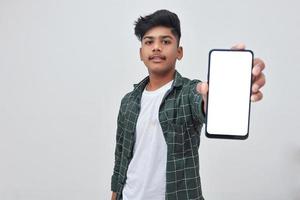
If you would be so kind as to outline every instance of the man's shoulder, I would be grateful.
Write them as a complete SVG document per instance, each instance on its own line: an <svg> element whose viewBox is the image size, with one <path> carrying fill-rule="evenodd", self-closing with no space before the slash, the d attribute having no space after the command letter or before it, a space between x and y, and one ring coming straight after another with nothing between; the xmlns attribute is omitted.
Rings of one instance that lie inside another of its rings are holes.
<svg viewBox="0 0 300 200"><path fill-rule="evenodd" d="M125 94L121 99L121 107L123 107L130 103L130 102L135 101L136 101L137 93L136 88L133 89Z"/></svg>
<svg viewBox="0 0 300 200"><path fill-rule="evenodd" d="M129 102L131 98L130 98L132 95L134 91L135 90L133 90L129 92L124 95L121 100L121 105L123 105Z"/></svg>
<svg viewBox="0 0 300 200"><path fill-rule="evenodd" d="M196 84L202 81L198 79L191 79L186 77L182 77L184 87L185 86Z"/></svg>
<svg viewBox="0 0 300 200"><path fill-rule="evenodd" d="M181 89L184 90L188 90L193 89L195 88L197 84L201 82L201 80L197 79L192 79L185 77L181 77L182 83L182 85Z"/></svg>

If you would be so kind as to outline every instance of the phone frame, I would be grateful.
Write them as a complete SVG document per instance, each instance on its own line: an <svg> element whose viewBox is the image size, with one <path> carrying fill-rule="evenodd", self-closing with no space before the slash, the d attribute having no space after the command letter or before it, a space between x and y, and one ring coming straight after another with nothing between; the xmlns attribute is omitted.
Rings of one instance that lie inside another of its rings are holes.
<svg viewBox="0 0 300 200"><path fill-rule="evenodd" d="M209 87L210 76L210 72L211 56L212 52L217 51L234 51L234 52L238 51L247 52L251 53L252 57L251 69L251 73L249 93L249 104L248 117L247 134L245 135L219 134L208 133L207 128L207 121L209 113L208 107L209 95L209 90L208 90L206 106L205 131L205 135L209 138L229 139L244 140L248 138L249 136L250 117L251 103L251 97L252 91L251 91L253 80L253 76L252 72L254 59L254 55L252 51L247 49L242 50L238 49L212 49L209 51L208 68L208 72L207 79L208 85Z"/></svg>

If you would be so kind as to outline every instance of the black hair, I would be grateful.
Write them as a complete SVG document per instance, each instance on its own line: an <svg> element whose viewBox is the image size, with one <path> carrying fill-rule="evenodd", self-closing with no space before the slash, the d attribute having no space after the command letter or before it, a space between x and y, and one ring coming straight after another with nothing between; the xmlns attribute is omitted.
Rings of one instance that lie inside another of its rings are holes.
<svg viewBox="0 0 300 200"><path fill-rule="evenodd" d="M139 41L141 41L146 32L152 28L159 26L162 26L170 28L173 35L176 37L178 45L179 45L180 38L181 36L180 21L177 15L167 10L157 10L157 11L149 15L142 17L141 15L135 22L135 26L134 30L137 37Z"/></svg>

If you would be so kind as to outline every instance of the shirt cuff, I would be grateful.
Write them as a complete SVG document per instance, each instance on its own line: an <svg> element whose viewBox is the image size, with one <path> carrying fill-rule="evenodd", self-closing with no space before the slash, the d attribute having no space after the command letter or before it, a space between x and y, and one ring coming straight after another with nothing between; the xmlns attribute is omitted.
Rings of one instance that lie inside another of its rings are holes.
<svg viewBox="0 0 300 200"><path fill-rule="evenodd" d="M118 179L116 175L114 175L116 174L112 175L111 180L111 191L116 192L117 192Z"/></svg>

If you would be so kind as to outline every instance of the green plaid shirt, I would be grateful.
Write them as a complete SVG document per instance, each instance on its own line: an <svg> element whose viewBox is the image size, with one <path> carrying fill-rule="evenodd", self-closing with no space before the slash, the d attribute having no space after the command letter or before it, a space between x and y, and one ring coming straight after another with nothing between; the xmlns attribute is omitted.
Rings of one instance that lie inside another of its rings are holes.
<svg viewBox="0 0 300 200"><path fill-rule="evenodd" d="M190 80L183 77L176 71L174 81L170 89L166 92L159 109L159 119L167 146L166 181L166 189L165 200L203 200L199 170L199 159L198 150L200 142L200 134L205 118L202 108L202 96L196 92L196 86L199 80ZM121 102L118 118L115 155L115 162L111 185L111 190L117 193L117 200L121 200L123 188L126 181L126 177L128 166L133 156L133 149L135 141L135 131L140 109L140 102L143 91L150 78L147 77L139 83L134 85L134 90L124 96Z"/></svg>

